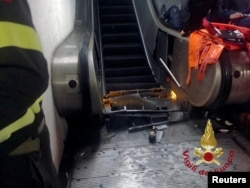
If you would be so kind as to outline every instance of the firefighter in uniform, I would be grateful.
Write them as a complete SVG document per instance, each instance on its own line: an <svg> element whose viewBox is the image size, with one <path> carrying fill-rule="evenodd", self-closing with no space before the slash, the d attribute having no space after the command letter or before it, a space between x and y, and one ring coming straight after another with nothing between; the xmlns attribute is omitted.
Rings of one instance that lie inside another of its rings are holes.
<svg viewBox="0 0 250 188"><path fill-rule="evenodd" d="M49 134L48 129L45 123L42 107L42 96L47 88L49 75L48 76L47 63L42 53L39 37L34 27L29 6L26 0L0 0L0 188L55 188L59 187L59 183L57 173L52 160L50 147Z"/></svg>

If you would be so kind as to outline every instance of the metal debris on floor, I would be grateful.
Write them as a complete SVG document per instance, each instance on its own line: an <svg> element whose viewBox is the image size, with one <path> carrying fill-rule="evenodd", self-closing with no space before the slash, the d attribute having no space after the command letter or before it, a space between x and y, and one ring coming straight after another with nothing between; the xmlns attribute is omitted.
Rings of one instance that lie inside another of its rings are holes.
<svg viewBox="0 0 250 188"><path fill-rule="evenodd" d="M211 141L214 149L211 153L215 159L210 161L203 160L202 155L207 151L201 140L206 131L207 118L197 121L189 120L171 125L164 124L159 126L155 126L156 134L156 142L153 144L149 143L149 132L152 127L131 133L126 129L109 130L105 126L102 131L102 139L100 145L93 147L76 161L72 170L69 186L71 188L100 188L175 188L184 188L188 187L193 188L207 188L207 171L250 171L250 156L243 147L249 147L249 140L245 139L240 145L235 140L236 136L244 137L238 132L228 134L218 133L214 134L214 138L217 142ZM217 126L217 122L211 120L213 127ZM110 131L116 133L110 138ZM121 123L118 117L116 124ZM160 138L157 138L158 134Z"/></svg>

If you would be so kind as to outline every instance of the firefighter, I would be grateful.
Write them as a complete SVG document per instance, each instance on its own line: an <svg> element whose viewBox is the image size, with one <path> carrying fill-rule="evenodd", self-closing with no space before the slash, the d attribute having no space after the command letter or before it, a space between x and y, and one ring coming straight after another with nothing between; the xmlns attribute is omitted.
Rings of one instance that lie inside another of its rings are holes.
<svg viewBox="0 0 250 188"><path fill-rule="evenodd" d="M48 78L49 78L46 61L41 50L41 46L38 35L34 27L29 6L26 0L0 0L0 188L55 188L59 187L59 182L57 173L52 159L50 147L49 134L48 129L46 125L42 108L42 104L43 94L48 86Z"/></svg>

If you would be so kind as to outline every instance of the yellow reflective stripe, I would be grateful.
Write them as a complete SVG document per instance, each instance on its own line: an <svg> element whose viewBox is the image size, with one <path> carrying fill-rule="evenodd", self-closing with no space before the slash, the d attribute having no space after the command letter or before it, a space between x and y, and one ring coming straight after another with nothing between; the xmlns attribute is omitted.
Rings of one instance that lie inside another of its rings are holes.
<svg viewBox="0 0 250 188"><path fill-rule="evenodd" d="M11 137L9 136L13 135L11 134L18 130L22 128L26 125L28 125L32 123L34 121L35 117L34 113L30 110L32 109L28 109L24 116L23 116L16 121L6 127L0 131L0 143L4 142L5 141Z"/></svg>
<svg viewBox="0 0 250 188"><path fill-rule="evenodd" d="M30 106L25 114L20 118L12 123L8 125L0 131L0 143L4 142L5 141L10 138L13 133L19 130L24 127L29 125L34 122L35 118L35 113L36 113L40 112L41 108L39 103L42 101L42 97L39 97L35 102L34 104Z"/></svg>
<svg viewBox="0 0 250 188"><path fill-rule="evenodd" d="M41 109L40 104L41 100L42 102L42 97L39 97L35 102L33 105L31 105L30 109L35 113L41 112L40 111Z"/></svg>
<svg viewBox="0 0 250 188"><path fill-rule="evenodd" d="M5 47L12 46L19 47L21 48L34 50L41 51L41 45L39 37L37 33L34 28L25 25L9 22L0 22L0 48Z"/></svg>

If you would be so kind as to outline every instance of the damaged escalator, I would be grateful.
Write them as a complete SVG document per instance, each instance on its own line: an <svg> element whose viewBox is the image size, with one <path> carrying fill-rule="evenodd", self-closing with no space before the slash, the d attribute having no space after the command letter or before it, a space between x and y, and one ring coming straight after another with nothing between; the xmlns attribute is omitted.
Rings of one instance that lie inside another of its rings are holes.
<svg viewBox="0 0 250 188"><path fill-rule="evenodd" d="M111 119L116 119L118 115L130 120L128 122L131 131L149 127L156 125L165 124L170 121L169 117L169 113L174 112L180 112L183 116L181 105L175 100L173 98L169 89L164 88L158 83L150 66L142 39L132 0L122 0L118 1L114 0L99 0L99 15L101 43L101 59L103 71L104 93L103 103L104 107L104 113L109 114ZM119 123L111 120L116 127ZM182 119L183 117L179 117L176 119ZM139 123L134 123L139 119Z"/></svg>
<svg viewBox="0 0 250 188"><path fill-rule="evenodd" d="M160 86L155 80L151 70L148 64L141 38L140 33L135 14L132 2L132 0L124 0L116 1L114 0L110 1L100 0L99 4L100 26L102 39L102 51L104 70L104 77L106 89L107 93L111 91L121 90L142 89L147 89Z"/></svg>

